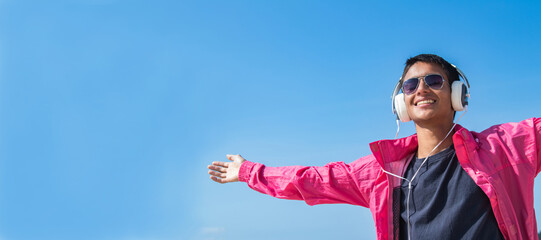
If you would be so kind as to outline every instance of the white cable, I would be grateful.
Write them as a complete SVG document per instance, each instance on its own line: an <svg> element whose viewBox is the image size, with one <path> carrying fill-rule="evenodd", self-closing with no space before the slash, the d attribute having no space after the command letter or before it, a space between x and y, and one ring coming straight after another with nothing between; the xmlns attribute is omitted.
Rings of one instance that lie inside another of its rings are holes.
<svg viewBox="0 0 541 240"><path fill-rule="evenodd" d="M406 212L408 220L407 226L408 228L408 240L411 240L411 231L410 216L409 211L410 203L409 205L412 186L412 183L414 179L417 175L421 168L427 161L431 155L445 140L453 130L456 126L457 124L467 111L467 106L466 104L464 111L461 115L453 125L452 127L446 135L432 150L421 164L411 179L412 180L409 180L396 174L387 171L382 168L380 169L385 173L390 175L407 181L408 183L408 192L406 204ZM398 129L395 138L398 136L399 128L399 121L397 120Z"/></svg>
<svg viewBox="0 0 541 240"><path fill-rule="evenodd" d="M398 119L396 120L397 126L397 131L395 137L396 140L397 138L399 133L400 127L400 120Z"/></svg>
<svg viewBox="0 0 541 240"><path fill-rule="evenodd" d="M406 212L408 220L408 240L411 240L411 233L410 214L409 212L410 204L409 204L411 192L412 187L412 183L415 178L424 164L425 164L434 151L442 144L452 131L456 125L458 123L455 123L446 135L433 149L427 156L421 164L415 173L409 181L408 184L408 193L406 205L407 207L407 212Z"/></svg>
<svg viewBox="0 0 541 240"><path fill-rule="evenodd" d="M409 182L410 180L407 179L398 175L392 173L387 171L382 168L381 170L386 173L395 177L405 180Z"/></svg>

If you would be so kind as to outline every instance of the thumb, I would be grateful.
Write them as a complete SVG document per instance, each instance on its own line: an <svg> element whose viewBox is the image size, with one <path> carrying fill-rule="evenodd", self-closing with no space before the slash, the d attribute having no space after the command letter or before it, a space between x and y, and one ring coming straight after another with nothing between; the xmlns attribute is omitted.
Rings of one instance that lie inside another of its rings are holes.
<svg viewBox="0 0 541 240"><path fill-rule="evenodd" d="M242 162L244 159L241 155L237 154L238 155L229 154L225 155L227 156L228 160L238 162Z"/></svg>

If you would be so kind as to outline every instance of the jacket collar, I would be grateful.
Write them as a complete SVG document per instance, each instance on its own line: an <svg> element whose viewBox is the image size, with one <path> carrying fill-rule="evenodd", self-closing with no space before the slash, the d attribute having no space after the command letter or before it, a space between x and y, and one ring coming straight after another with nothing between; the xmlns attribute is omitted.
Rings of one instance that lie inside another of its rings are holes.
<svg viewBox="0 0 541 240"><path fill-rule="evenodd" d="M409 157L414 153L418 146L417 134L412 135L407 137L397 139L393 139L381 140L370 143L370 148L374 156L379 164L385 169L387 165L393 162L400 161L405 159ZM453 143L455 144L455 148L459 145L471 145L471 147L476 144L472 135L467 129L458 124L455 127L455 132L452 137L453 137Z"/></svg>

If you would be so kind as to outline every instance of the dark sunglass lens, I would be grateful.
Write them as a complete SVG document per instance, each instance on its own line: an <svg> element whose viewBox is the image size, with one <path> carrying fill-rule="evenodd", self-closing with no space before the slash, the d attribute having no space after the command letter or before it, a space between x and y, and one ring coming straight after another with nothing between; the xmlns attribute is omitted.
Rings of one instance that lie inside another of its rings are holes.
<svg viewBox="0 0 541 240"><path fill-rule="evenodd" d="M439 75L427 75L424 80L427 85L433 89L441 89L443 85L443 77Z"/></svg>
<svg viewBox="0 0 541 240"><path fill-rule="evenodd" d="M403 84L403 92L408 95L414 92L415 92L416 89L418 84L418 78L413 78L406 80Z"/></svg>

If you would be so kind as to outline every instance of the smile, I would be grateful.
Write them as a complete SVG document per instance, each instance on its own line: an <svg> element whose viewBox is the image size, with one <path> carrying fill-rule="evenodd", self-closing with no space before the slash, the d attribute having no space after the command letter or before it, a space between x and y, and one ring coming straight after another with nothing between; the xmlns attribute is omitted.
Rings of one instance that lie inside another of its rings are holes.
<svg viewBox="0 0 541 240"><path fill-rule="evenodd" d="M428 104L431 104L435 102L435 100L434 100L428 99L430 100L424 100L420 101L415 104L416 106Z"/></svg>

